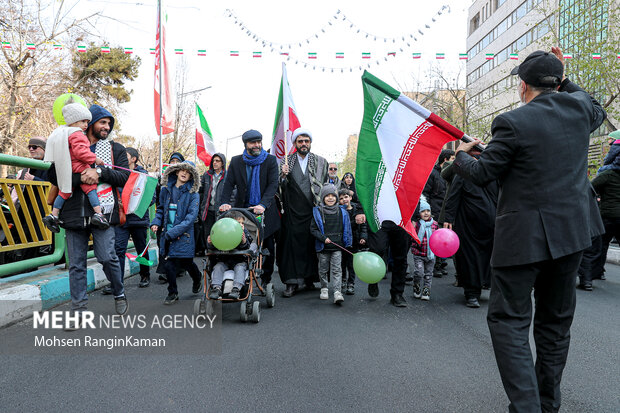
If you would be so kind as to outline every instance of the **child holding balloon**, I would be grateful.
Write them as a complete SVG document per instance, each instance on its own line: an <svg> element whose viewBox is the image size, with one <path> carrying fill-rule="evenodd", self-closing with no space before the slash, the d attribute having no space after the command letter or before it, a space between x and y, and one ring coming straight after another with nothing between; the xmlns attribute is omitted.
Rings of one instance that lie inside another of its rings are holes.
<svg viewBox="0 0 620 413"><path fill-rule="evenodd" d="M423 196L419 204L420 218L414 225L420 240L420 244L413 243L411 248L414 261L414 277L413 294L414 298L420 298L426 301L430 301L430 293L435 262L435 256L429 246L429 241L433 232L438 229L438 223L432 219L430 205ZM420 286L423 279L423 285L421 290Z"/></svg>
<svg viewBox="0 0 620 413"><path fill-rule="evenodd" d="M320 205L313 208L313 219L310 226L310 232L316 239L316 248L319 264L319 275L321 286L320 299L325 300L329 299L328 284L328 274L331 274L334 302L339 305L343 303L344 299L341 289L342 277L342 270L341 263L342 257L340 249L342 243L346 247L352 246L352 234L349 216L344 206L338 205L338 194L333 184L325 184L322 188L320 194Z"/></svg>

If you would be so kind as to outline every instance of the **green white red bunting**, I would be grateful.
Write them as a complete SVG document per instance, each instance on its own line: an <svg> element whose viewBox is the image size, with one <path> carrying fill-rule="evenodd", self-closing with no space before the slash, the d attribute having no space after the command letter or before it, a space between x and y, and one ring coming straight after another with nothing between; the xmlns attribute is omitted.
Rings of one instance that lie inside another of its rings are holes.
<svg viewBox="0 0 620 413"><path fill-rule="evenodd" d="M279 161L283 159L286 154L290 153L293 146L291 141L292 133L301 126L293 101L287 77L286 67L285 63L282 63L282 75L273 130L272 135L271 152Z"/></svg>
<svg viewBox="0 0 620 413"><path fill-rule="evenodd" d="M571 59L573 58L573 54L569 53L564 53L563 55L564 59Z"/></svg>
<svg viewBox="0 0 620 413"><path fill-rule="evenodd" d="M518 60L518 54L516 53L512 53L508 56L510 56L510 60Z"/></svg>
<svg viewBox="0 0 620 413"><path fill-rule="evenodd" d="M104 53L109 53L111 52L111 48L109 47L101 47L101 52Z"/></svg>
<svg viewBox="0 0 620 413"><path fill-rule="evenodd" d="M420 59L421 57L421 53L412 53L412 58L415 59Z"/></svg>
<svg viewBox="0 0 620 413"><path fill-rule="evenodd" d="M230 51L230 56L239 56L239 51Z"/></svg>
<svg viewBox="0 0 620 413"><path fill-rule="evenodd" d="M370 59L371 57L371 53L367 52L363 52L362 55L362 59Z"/></svg>
<svg viewBox="0 0 620 413"><path fill-rule="evenodd" d="M459 60L468 60L468 56L467 53L460 53L459 56Z"/></svg>
<svg viewBox="0 0 620 413"><path fill-rule="evenodd" d="M127 47L126 47L123 49L125 54L133 54L133 48Z"/></svg>
<svg viewBox="0 0 620 413"><path fill-rule="evenodd" d="M388 52L388 56L394 56L394 57L396 56L396 52Z"/></svg>
<svg viewBox="0 0 620 413"><path fill-rule="evenodd" d="M35 44L33 43L27 43L26 46L28 50L35 50L36 48Z"/></svg>
<svg viewBox="0 0 620 413"><path fill-rule="evenodd" d="M123 207L125 214L134 214L141 218L142 218L153 201L153 197L158 182L156 178L152 177L145 173L133 172L132 171L123 189L122 194Z"/></svg>
<svg viewBox="0 0 620 413"><path fill-rule="evenodd" d="M2 42L2 47L6 49L11 49L12 47L10 42Z"/></svg>
<svg viewBox="0 0 620 413"><path fill-rule="evenodd" d="M183 55L184 54L184 50L182 49L174 49L175 53L175 54L179 55Z"/></svg>
<svg viewBox="0 0 620 413"><path fill-rule="evenodd" d="M601 54L599 53L592 53L591 56L594 59L601 59Z"/></svg>
<svg viewBox="0 0 620 413"><path fill-rule="evenodd" d="M197 116L196 121L196 139L197 157L202 160L206 167L210 167L211 159L215 152L215 147L210 129L202 111L198 104L196 104L196 112Z"/></svg>
<svg viewBox="0 0 620 413"><path fill-rule="evenodd" d="M81 53L85 53L87 50L86 46L80 45L77 46L77 51Z"/></svg>
<svg viewBox="0 0 620 413"><path fill-rule="evenodd" d="M336 52L335 58L336 57L338 59L343 59L344 57L344 53L342 52Z"/></svg>
<svg viewBox="0 0 620 413"><path fill-rule="evenodd" d="M206 56L206 49L199 49L197 52L198 56Z"/></svg>
<svg viewBox="0 0 620 413"><path fill-rule="evenodd" d="M412 216L426 182L442 148L446 143L463 137L464 133L369 73L365 71L362 77L364 100L364 113L358 142L356 170L356 187L358 196L367 217L369 228L375 233L381 226L382 222L389 220L401 226L419 243L418 238L411 221Z"/></svg>
<svg viewBox="0 0 620 413"><path fill-rule="evenodd" d="M309 52L308 55L308 59L317 59L317 53L315 52Z"/></svg>
<svg viewBox="0 0 620 413"><path fill-rule="evenodd" d="M253 52L253 58L261 58L262 56L262 52L258 51L254 51L256 52Z"/></svg>
<svg viewBox="0 0 620 413"><path fill-rule="evenodd" d="M489 53L485 54L485 59L488 60L493 60L493 59L495 55L492 53Z"/></svg>
<svg viewBox="0 0 620 413"><path fill-rule="evenodd" d="M445 59L445 54L443 53L436 53L436 59L440 60Z"/></svg>

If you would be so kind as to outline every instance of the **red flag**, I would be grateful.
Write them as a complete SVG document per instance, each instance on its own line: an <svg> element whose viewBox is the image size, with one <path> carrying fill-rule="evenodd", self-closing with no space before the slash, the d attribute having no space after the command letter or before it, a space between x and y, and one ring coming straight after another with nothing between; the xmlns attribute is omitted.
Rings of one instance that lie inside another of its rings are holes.
<svg viewBox="0 0 620 413"><path fill-rule="evenodd" d="M174 115L171 85L169 81L168 65L165 53L165 28L161 21L161 2L158 3L157 26L155 56L155 72L154 95L154 106L155 124L158 134L160 130L160 117L161 119L161 126L162 134L167 134L174 131Z"/></svg>

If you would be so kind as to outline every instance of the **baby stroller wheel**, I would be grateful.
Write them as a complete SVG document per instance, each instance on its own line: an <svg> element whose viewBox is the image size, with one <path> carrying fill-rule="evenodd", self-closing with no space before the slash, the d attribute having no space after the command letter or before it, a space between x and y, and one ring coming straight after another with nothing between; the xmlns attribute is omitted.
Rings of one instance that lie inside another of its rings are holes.
<svg viewBox="0 0 620 413"><path fill-rule="evenodd" d="M272 283L268 283L266 286L265 290L267 307L270 308L274 307L275 303L275 295L274 288Z"/></svg>
<svg viewBox="0 0 620 413"><path fill-rule="evenodd" d="M243 322L247 322L248 320L248 315L246 312L246 302L241 302L240 305L240 320Z"/></svg>
<svg viewBox="0 0 620 413"><path fill-rule="evenodd" d="M201 299L197 299L194 301L193 312L194 316L202 315L206 313L205 305L203 300Z"/></svg>
<svg viewBox="0 0 620 413"><path fill-rule="evenodd" d="M215 302L212 300L207 300L206 303L206 305L204 309L204 314L208 316L208 317L212 317L215 313L215 308L214 310ZM205 303L203 300L203 305L205 305Z"/></svg>
<svg viewBox="0 0 620 413"><path fill-rule="evenodd" d="M259 301L255 301L252 306L252 312L250 316L251 321L257 324L260 320L260 303Z"/></svg>

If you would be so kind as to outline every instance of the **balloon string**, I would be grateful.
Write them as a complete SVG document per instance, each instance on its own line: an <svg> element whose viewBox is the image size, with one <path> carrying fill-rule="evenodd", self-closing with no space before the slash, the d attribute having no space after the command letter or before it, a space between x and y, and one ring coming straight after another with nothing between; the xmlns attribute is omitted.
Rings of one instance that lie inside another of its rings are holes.
<svg viewBox="0 0 620 413"><path fill-rule="evenodd" d="M343 247L336 243L332 242L330 243L336 246L346 252L352 255L355 255L352 252Z"/></svg>

